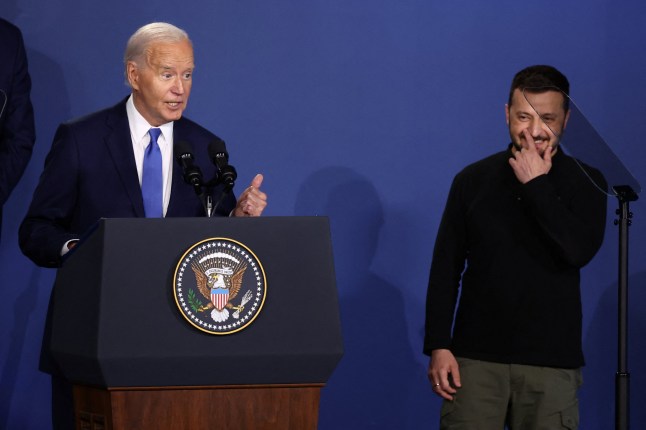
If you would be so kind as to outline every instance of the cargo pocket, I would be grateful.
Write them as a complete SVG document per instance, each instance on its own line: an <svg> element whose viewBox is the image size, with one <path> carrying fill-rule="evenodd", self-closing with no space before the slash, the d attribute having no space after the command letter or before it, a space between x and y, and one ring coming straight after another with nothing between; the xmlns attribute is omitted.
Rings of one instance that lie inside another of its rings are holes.
<svg viewBox="0 0 646 430"><path fill-rule="evenodd" d="M563 429L572 430L577 430L579 423L579 415L578 404L572 407L565 410L561 412L561 423Z"/></svg>

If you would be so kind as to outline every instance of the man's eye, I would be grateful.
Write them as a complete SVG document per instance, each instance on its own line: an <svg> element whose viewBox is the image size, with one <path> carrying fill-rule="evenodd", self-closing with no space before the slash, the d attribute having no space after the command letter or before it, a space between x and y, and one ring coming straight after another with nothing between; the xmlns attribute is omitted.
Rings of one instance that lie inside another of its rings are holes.
<svg viewBox="0 0 646 430"><path fill-rule="evenodd" d="M192 77L192 73L185 73L183 76L184 80L190 80Z"/></svg>

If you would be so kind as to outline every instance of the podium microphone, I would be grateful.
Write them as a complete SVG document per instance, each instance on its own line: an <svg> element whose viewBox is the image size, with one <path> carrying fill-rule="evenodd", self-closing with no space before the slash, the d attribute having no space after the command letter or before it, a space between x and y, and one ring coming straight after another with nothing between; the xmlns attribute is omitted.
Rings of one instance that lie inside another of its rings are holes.
<svg viewBox="0 0 646 430"><path fill-rule="evenodd" d="M174 153L178 162L181 165L183 173L183 178L186 183L193 186L195 191L198 196L202 196L202 190L203 180L202 173L199 167L194 164L194 158L190 144L185 141L177 141L174 146Z"/></svg>
<svg viewBox="0 0 646 430"><path fill-rule="evenodd" d="M210 157L212 161L216 166L218 171L218 182L224 184L225 188L227 191L231 190L237 177L237 173L234 167L228 164L228 155L224 141L218 138L216 138L209 144L208 151Z"/></svg>

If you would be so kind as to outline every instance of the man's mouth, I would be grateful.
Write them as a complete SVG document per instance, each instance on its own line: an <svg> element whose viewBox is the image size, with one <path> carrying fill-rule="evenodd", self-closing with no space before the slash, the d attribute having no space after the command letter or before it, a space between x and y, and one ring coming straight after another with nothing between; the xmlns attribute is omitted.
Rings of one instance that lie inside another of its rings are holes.
<svg viewBox="0 0 646 430"><path fill-rule="evenodd" d="M549 139L545 137L541 137L535 138L537 137L532 137L532 140L535 145L538 145L545 144L549 143Z"/></svg>

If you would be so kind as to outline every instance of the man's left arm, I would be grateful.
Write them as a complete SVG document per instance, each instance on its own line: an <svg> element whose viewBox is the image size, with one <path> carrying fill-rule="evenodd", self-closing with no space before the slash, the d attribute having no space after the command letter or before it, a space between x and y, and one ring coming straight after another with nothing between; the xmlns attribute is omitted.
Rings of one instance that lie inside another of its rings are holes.
<svg viewBox="0 0 646 430"><path fill-rule="evenodd" d="M13 54L15 58L3 58L4 68L8 65L12 66L11 75L7 82L7 88L0 86L4 93L0 93L0 111L4 104L4 109L2 113L0 135L0 206L4 204L21 177L30 159L35 139L35 131L33 109L30 99L31 81L28 71L27 59L23 41L21 35L18 35L16 48Z"/></svg>

